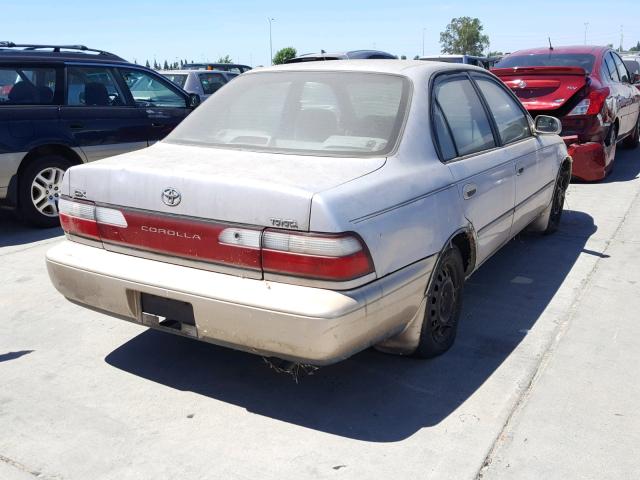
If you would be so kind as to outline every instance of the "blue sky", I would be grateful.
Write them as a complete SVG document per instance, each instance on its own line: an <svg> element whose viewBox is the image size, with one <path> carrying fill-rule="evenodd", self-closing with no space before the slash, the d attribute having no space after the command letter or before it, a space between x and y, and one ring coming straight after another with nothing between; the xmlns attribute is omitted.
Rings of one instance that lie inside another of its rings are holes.
<svg viewBox="0 0 640 480"><path fill-rule="evenodd" d="M492 50L508 51L545 45L549 34L554 44L582 44L584 40L584 23L588 21L587 39L589 43L619 45L621 24L624 31L624 45L628 47L640 40L640 9L632 1L618 0L608 2L587 0L551 1L544 0L513 2L468 0L447 2L419 1L350 1L326 0L319 2L274 0L265 2L247 0L170 2L166 1L133 1L111 0L107 2L26 0L21 2L3 1L1 39L24 43L79 43L112 51L132 61L143 63L145 59L172 60L186 57L190 60L213 60L228 53L236 62L256 65L269 63L269 17L273 17L273 52L282 47L293 46L301 53L317 51L375 48L410 57L422 53L422 37L424 28L426 54L439 53L439 34L454 16L474 16L481 20L490 39Z"/></svg>

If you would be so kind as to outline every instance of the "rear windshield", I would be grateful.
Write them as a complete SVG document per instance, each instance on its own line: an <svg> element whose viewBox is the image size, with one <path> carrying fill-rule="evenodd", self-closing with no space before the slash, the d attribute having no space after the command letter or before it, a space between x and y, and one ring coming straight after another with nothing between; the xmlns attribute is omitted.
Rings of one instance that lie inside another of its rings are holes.
<svg viewBox="0 0 640 480"><path fill-rule="evenodd" d="M405 115L410 83L405 77L385 74L346 72L267 72L240 76L189 115L167 138L168 142L262 151L354 156L383 155L391 151L395 144Z"/></svg>
<svg viewBox="0 0 640 480"><path fill-rule="evenodd" d="M546 54L511 55L501 60L495 67L500 68L543 66L574 67L582 67L587 73L591 73L595 60L594 55L588 54L565 54L545 53Z"/></svg>
<svg viewBox="0 0 640 480"><path fill-rule="evenodd" d="M184 88L187 77L187 75L185 74L163 74L165 77L175 84L181 87L182 88Z"/></svg>

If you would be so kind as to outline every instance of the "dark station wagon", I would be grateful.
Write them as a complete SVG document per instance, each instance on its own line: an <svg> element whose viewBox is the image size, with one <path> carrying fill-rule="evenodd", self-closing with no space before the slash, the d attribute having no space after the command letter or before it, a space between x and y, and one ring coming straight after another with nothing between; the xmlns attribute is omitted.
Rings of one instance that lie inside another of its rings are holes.
<svg viewBox="0 0 640 480"><path fill-rule="evenodd" d="M35 226L48 227L58 225L58 196L63 174L71 166L143 148L165 137L199 102L198 96L191 96L170 81L150 69L133 64L111 53L82 46L18 45L11 42L0 42L0 205L16 208L23 220Z"/></svg>

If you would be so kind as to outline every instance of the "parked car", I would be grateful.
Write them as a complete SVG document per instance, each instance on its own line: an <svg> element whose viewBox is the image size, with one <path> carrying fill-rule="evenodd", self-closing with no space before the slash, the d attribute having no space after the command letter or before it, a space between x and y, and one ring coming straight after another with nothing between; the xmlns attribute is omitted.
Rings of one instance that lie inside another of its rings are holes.
<svg viewBox="0 0 640 480"><path fill-rule="evenodd" d="M454 63L474 65L487 69L491 68L499 61L499 57L489 57L466 55L456 55L453 54L449 55L436 55L420 57L420 60L427 61L437 61L449 63Z"/></svg>
<svg viewBox="0 0 640 480"><path fill-rule="evenodd" d="M197 94L203 101L220 88L238 75L237 73L222 71L196 70L170 70L158 72L190 94Z"/></svg>
<svg viewBox="0 0 640 480"><path fill-rule="evenodd" d="M308 53L288 60L284 63L298 63L314 61L336 60L357 59L397 59L396 56L386 52L375 50L358 50L328 53L323 50L319 53Z"/></svg>
<svg viewBox="0 0 640 480"><path fill-rule="evenodd" d="M246 72L252 69L250 66L241 64L225 63L185 63L182 68L188 70L215 70L229 72L239 74Z"/></svg>
<svg viewBox="0 0 640 480"><path fill-rule="evenodd" d="M80 46L17 45L10 42L0 42L0 203L17 209L24 220L35 226L50 227L58 224L57 203L64 171L71 166L145 147L164 137L192 110L197 100L152 70L132 64L113 54Z"/></svg>
<svg viewBox="0 0 640 480"><path fill-rule="evenodd" d="M609 47L576 46L533 49L514 52L503 59L492 72L499 76L516 94L534 117L539 114L554 115L561 119L563 127L562 133L569 145L569 151L574 160L573 173L579 179L592 181L604 178L612 168L618 143L622 142L630 148L636 148L640 140L640 92L632 84L632 78L619 55Z"/></svg>
<svg viewBox="0 0 640 480"><path fill-rule="evenodd" d="M636 88L640 89L640 55L632 55L628 54L622 56L623 63L624 63L630 75L632 82L636 87Z"/></svg>
<svg viewBox="0 0 640 480"><path fill-rule="evenodd" d="M516 97L494 76L479 67L431 62L375 60L293 64L251 71L237 78L191 114L166 139L145 150L71 168L64 177L59 211L67 239L47 251L46 262L51 280L60 293L72 301L135 323L266 356L319 365L338 361L372 345L389 352L431 357L444 353L455 340L465 279L524 227L550 233L558 228L572 165L555 118L538 115L535 124Z"/></svg>

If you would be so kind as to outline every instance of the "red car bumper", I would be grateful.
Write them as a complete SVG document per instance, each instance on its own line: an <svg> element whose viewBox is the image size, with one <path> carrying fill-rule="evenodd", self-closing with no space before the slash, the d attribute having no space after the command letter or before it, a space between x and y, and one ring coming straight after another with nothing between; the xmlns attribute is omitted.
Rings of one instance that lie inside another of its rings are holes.
<svg viewBox="0 0 640 480"><path fill-rule="evenodd" d="M575 141L577 137L565 137L568 153L573 158L572 175L576 178L587 181L594 181L604 179L607 173L606 156L603 144L594 142L578 143L569 143Z"/></svg>

